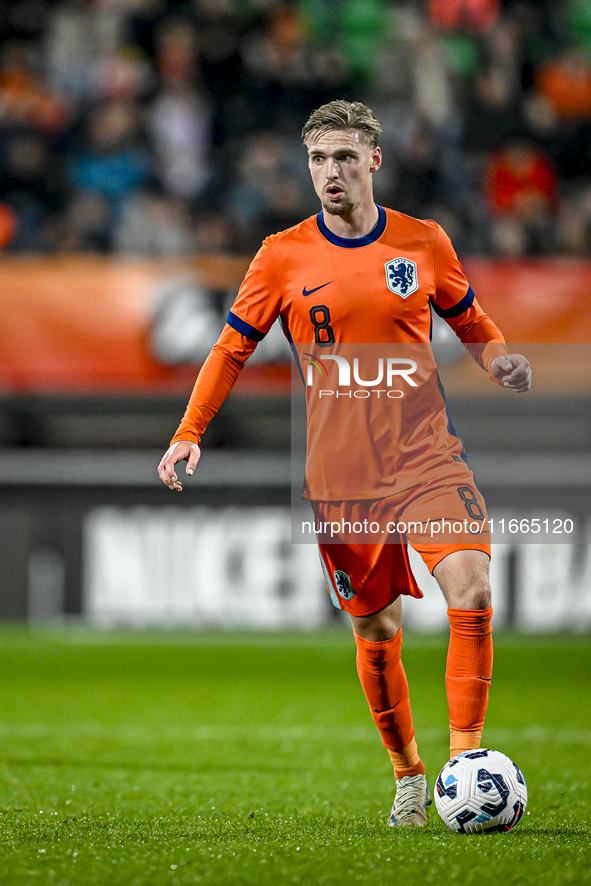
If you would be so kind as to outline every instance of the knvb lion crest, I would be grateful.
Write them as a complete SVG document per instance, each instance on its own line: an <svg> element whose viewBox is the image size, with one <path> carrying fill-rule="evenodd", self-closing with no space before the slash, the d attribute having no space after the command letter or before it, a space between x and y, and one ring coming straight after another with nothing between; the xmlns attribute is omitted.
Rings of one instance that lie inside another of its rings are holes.
<svg viewBox="0 0 591 886"><path fill-rule="evenodd" d="M404 299L416 291L419 285L418 281L417 266L415 262L405 257L398 257L386 263L385 266L386 278L389 289Z"/></svg>
<svg viewBox="0 0 591 886"><path fill-rule="evenodd" d="M334 573L335 582L337 591L344 600L349 600L356 595L351 585L350 577L343 571L337 569Z"/></svg>

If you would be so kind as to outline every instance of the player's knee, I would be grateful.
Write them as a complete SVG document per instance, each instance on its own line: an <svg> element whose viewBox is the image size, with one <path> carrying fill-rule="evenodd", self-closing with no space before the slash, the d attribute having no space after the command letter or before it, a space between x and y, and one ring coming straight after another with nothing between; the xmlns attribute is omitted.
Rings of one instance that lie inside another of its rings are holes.
<svg viewBox="0 0 591 886"><path fill-rule="evenodd" d="M486 583L473 590L472 603L473 605L469 608L485 610L491 605L491 589L489 584Z"/></svg>
<svg viewBox="0 0 591 886"><path fill-rule="evenodd" d="M398 632L402 623L402 611L400 598L397 598L393 603L378 612L365 616L350 616L355 633L368 641L379 642L393 638Z"/></svg>
<svg viewBox="0 0 591 886"><path fill-rule="evenodd" d="M487 609L491 604L491 589L488 581L482 581L473 584L465 588L458 596L456 607L465 609L480 610Z"/></svg>
<svg viewBox="0 0 591 886"><path fill-rule="evenodd" d="M452 588L448 588L446 595L448 606L453 609L488 609L491 603L491 591L489 582L484 580L464 585L463 587Z"/></svg>

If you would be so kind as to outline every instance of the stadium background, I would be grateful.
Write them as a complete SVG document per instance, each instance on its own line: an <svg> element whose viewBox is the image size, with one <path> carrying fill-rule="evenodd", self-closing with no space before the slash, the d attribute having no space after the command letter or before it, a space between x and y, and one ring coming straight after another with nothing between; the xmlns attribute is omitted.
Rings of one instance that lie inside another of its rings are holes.
<svg viewBox="0 0 591 886"><path fill-rule="evenodd" d="M591 11L585 1L388 3L381 0L242 0L94 0L16 0L0 8L0 530L2 537L0 617L38 622L80 620L106 625L314 627L334 621L313 546L290 545L290 371L286 346L277 330L267 337L205 437L202 465L181 496L173 497L157 480L155 468L182 413L197 367L215 340L241 276L263 237L315 211L315 202L298 133L310 110L333 97L361 98L383 121L385 164L376 180L377 200L415 216L435 218L450 233L478 297L509 338L532 356L537 382L528 398L504 396L458 352L442 362L450 409L492 513L527 519L536 514L575 521L568 543L537 545L520 535L495 548L496 624L532 631L588 630L591 625L591 449L588 291L591 280ZM407 621L416 628L435 631L446 625L444 604L424 571L419 575L430 602L408 605Z"/></svg>

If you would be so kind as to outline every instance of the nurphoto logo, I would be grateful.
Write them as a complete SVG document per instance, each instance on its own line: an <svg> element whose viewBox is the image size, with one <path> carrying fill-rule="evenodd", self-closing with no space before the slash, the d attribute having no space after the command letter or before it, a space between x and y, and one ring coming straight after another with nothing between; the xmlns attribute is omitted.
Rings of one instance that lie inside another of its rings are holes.
<svg viewBox="0 0 591 886"><path fill-rule="evenodd" d="M405 358L380 357L377 361L377 375L372 379L361 378L359 358L355 357L352 361L353 367L348 359L340 355L330 354L316 355L304 353L303 358L307 363L306 383L308 387L313 387L316 373L320 376L320 380L328 379L329 369L325 364L326 360L336 363L338 370L337 388L352 388L351 374L354 382L362 388L346 391L327 389L319 390L319 398L331 396L367 399L374 393L379 397L382 392L391 399L401 399L404 395L404 391L394 389L393 385L401 380L405 382L411 387L418 387L417 382L411 377L417 370L417 363L413 360ZM385 384L386 388L377 389L379 384ZM376 389L371 391L367 388Z"/></svg>

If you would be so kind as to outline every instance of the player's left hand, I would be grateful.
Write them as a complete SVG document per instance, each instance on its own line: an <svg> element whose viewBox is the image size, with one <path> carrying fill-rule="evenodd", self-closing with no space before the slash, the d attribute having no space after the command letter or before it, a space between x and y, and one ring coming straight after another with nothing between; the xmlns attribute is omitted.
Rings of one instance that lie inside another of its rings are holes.
<svg viewBox="0 0 591 886"><path fill-rule="evenodd" d="M523 355L517 354L511 354L504 356L500 356L494 359L490 365L491 372L500 381L503 386L512 391L517 392L528 392L531 388L532 374L530 365L528 361Z"/></svg>

